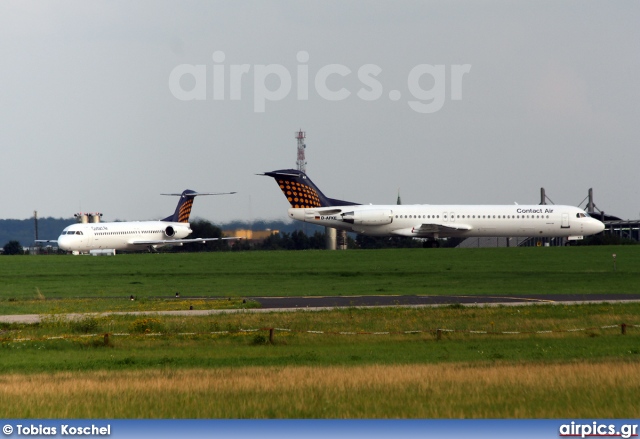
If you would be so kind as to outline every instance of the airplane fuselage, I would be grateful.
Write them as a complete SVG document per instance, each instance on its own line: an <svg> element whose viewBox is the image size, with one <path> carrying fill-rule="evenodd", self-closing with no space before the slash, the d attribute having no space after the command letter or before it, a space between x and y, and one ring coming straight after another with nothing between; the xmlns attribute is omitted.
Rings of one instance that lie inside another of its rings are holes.
<svg viewBox="0 0 640 439"><path fill-rule="evenodd" d="M185 238L192 232L189 223L158 221L141 221L137 222L121 222L87 223L72 224L64 229L58 239L58 247L63 250L83 253L93 250L109 249L120 250L140 250L146 247L171 244L171 241Z"/></svg>
<svg viewBox="0 0 640 439"><path fill-rule="evenodd" d="M604 224L593 218L577 207L558 205L351 205L310 208L289 208L289 218L348 231L373 236L405 236L423 238L465 237L580 237L597 233L604 229Z"/></svg>
<svg viewBox="0 0 640 439"><path fill-rule="evenodd" d="M143 250L147 248L152 249L167 245L180 246L186 243L205 243L211 241L230 239L237 239L236 237L186 238L192 231L189 220L194 198L200 195L220 195L236 193L200 193L186 188L182 193L162 194L180 196L178 203L173 214L161 220L153 221L78 223L66 227L57 240L35 240L40 243L57 243L60 249L77 254L91 253L96 254L115 254L115 250Z"/></svg>

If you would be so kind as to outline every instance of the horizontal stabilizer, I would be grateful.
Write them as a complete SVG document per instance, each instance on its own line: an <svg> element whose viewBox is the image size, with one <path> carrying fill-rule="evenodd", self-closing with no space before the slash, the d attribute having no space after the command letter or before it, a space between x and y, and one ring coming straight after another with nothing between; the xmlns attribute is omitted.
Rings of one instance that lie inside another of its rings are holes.
<svg viewBox="0 0 640 439"><path fill-rule="evenodd" d="M188 223L194 198L197 196L206 195L221 195L234 194L237 192L219 193L202 193L187 189L180 194L174 193L160 195L180 196L180 199L173 215L167 217L161 220L163 221L168 222L175 222Z"/></svg>
<svg viewBox="0 0 640 439"><path fill-rule="evenodd" d="M237 192L216 193L204 193L192 191L188 191L190 192L186 195L194 196L213 195L221 195L236 194ZM166 194L161 194L159 195L170 196L181 196L184 194L182 193L164 193Z"/></svg>

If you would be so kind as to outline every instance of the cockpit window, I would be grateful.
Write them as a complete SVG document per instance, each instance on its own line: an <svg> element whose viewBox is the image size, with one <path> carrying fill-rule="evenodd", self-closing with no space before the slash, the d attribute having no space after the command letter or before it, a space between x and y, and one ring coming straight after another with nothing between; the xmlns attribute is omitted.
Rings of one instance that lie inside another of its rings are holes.
<svg viewBox="0 0 640 439"><path fill-rule="evenodd" d="M576 216L578 218L582 218L589 217L589 215L585 213L577 213Z"/></svg>

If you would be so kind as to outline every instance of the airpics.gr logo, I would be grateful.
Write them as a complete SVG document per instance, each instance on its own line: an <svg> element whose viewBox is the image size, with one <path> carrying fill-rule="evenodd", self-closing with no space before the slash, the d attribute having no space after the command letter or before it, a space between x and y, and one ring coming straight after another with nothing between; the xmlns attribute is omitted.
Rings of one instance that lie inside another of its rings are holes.
<svg viewBox="0 0 640 439"><path fill-rule="evenodd" d="M212 56L213 64L210 69L206 64L181 64L173 68L169 75L169 89L174 97L182 101L202 101L210 99L214 101L239 101L243 99L243 89L253 87L253 110L257 113L265 112L267 102L282 101L290 95L295 85L295 93L297 101L308 101L311 87L316 96L327 101L343 101L355 94L361 101L377 101L386 97L392 101L402 100L403 92L397 89L385 89L380 79L382 68L375 64L364 64L354 70L342 64L327 64L311 72L308 64L310 59L309 53L305 51L297 52L297 63L294 74L286 67L280 64L225 64L226 56L223 51L215 51ZM448 67L442 64L418 64L409 70L406 79L406 86L410 96L406 103L415 112L426 114L435 113L444 107L449 83L449 99L453 101L462 100L462 82L464 75L471 72L471 64L455 64ZM352 77L357 77L357 85L353 85Z"/></svg>
<svg viewBox="0 0 640 439"><path fill-rule="evenodd" d="M613 424L602 423L595 421L591 423L586 423L584 424L573 421L569 424L564 424L559 427L559 437L579 437L583 438L590 437L619 437L626 439L638 436L637 428L639 424L622 424L619 428Z"/></svg>

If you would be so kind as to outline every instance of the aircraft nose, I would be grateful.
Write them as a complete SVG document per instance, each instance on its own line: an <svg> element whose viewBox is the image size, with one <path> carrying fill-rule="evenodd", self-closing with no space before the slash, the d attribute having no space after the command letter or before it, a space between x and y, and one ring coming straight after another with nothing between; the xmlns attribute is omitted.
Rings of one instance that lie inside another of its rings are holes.
<svg viewBox="0 0 640 439"><path fill-rule="evenodd" d="M67 236L61 235L58 238L58 247L63 250L68 251L69 249L69 239Z"/></svg>
<svg viewBox="0 0 640 439"><path fill-rule="evenodd" d="M605 228L605 227L604 223L598 220L593 219L593 222L590 226L591 232L592 234L596 234L602 232Z"/></svg>

